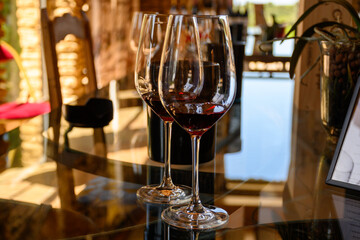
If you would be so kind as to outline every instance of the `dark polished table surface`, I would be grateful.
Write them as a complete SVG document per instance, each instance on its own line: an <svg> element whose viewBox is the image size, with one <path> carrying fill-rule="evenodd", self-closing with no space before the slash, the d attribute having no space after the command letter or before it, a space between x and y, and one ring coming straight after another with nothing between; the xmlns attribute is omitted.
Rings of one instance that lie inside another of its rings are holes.
<svg viewBox="0 0 360 240"><path fill-rule="evenodd" d="M216 130L216 153L213 159L200 165L200 189L202 201L224 208L231 216L225 228L206 232L185 231L169 227L161 221L160 215L164 206L147 205L137 201L136 190L146 184L160 182L162 164L148 157L147 111L134 89L121 89L121 83L132 79L125 79L121 81L114 81L100 91L100 96L109 97L114 103L114 119L104 128L105 142L95 142L93 128L75 128L68 133L69 125L61 114L61 109L54 109L51 113L23 122L19 127L0 135L0 239L359 239L360 203L355 195L347 193L344 189L327 185L325 181L334 149L335 143L327 140L325 132L321 132L320 122L309 121L310 112L293 109L291 135L281 147L287 150L275 154L287 163L275 162L266 154L270 143L262 140L262 132L254 134L255 138L245 135L240 115L250 114L251 109L242 107L241 101L236 102L230 111L218 122ZM172 164L172 177L176 184L191 185L191 164ZM258 166L254 171L269 173L264 179L251 174L237 174L237 169L246 169L250 161L256 161ZM272 121L262 121L263 127L277 131L283 127L275 116ZM257 118L274 115L271 109L264 108L257 113ZM286 165L285 177L278 178L275 170L282 168ZM241 156L242 152L258 153L256 159ZM315 138L310 137L314 127L322 134ZM256 148L246 149L250 140ZM181 151L174 145L173 151Z"/></svg>

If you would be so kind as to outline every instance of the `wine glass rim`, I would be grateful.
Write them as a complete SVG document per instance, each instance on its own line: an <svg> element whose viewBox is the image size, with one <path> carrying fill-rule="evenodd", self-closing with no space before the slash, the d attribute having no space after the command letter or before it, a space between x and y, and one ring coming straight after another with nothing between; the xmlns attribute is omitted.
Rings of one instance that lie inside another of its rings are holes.
<svg viewBox="0 0 360 240"><path fill-rule="evenodd" d="M159 14L159 12L155 11L133 11L132 13L133 15L137 14L141 14L139 13L144 14Z"/></svg>
<svg viewBox="0 0 360 240"><path fill-rule="evenodd" d="M146 13L143 15L151 16L149 15L162 16L177 16L191 18L195 17L196 18L205 18L203 19L210 18L218 18L227 17L229 16L224 14L210 15L206 15L188 14L173 14L159 13L153 12L155 13Z"/></svg>
<svg viewBox="0 0 360 240"><path fill-rule="evenodd" d="M147 16L155 16L164 17L168 17L173 14L160 13L156 12L153 13L145 13L144 16L146 15Z"/></svg>
<svg viewBox="0 0 360 240"><path fill-rule="evenodd" d="M205 15L189 14L172 14L170 15L177 16L189 17L202 18L215 18L226 17L228 16L224 14L214 15Z"/></svg>

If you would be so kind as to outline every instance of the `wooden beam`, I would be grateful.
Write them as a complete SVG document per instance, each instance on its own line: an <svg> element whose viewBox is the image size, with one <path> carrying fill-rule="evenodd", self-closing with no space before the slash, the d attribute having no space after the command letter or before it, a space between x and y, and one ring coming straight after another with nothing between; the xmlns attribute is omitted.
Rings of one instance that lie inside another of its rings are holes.
<svg viewBox="0 0 360 240"><path fill-rule="evenodd" d="M319 55L319 45L315 42L305 48L296 70L294 97L293 129L292 140L290 170L285 190L286 196L285 202L288 202L300 196L304 199L306 195L310 195L316 192L320 192L325 186L325 173L321 175L319 172L322 168L321 164L324 160L324 155L326 152L326 148L333 144L330 140L326 141L327 135L322 125L320 118L320 66L318 65L306 78L301 80L300 77L312 64ZM305 21L301 24L297 30L299 36L306 29L315 23L327 20L336 20L335 15L340 14L342 23L351 24L351 19L346 10L337 4L330 3L321 6L308 16ZM307 212L302 209L301 204L290 206L285 207L296 217L304 218L307 217L311 218L315 216L316 212ZM300 0L299 5L299 15L314 4L319 0ZM308 200L303 202L302 206L307 206L306 209L315 209L315 206L321 204L309 197ZM314 176L312 179L308 176Z"/></svg>

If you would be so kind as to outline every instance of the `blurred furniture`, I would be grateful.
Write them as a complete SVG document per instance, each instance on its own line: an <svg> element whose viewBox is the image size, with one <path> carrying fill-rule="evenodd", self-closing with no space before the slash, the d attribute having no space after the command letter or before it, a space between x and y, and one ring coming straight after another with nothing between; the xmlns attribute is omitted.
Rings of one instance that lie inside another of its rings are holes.
<svg viewBox="0 0 360 240"><path fill-rule="evenodd" d="M11 120L4 119L0 120L0 135L10 131L17 128L28 121L30 120L28 119L17 119Z"/></svg>
<svg viewBox="0 0 360 240"><path fill-rule="evenodd" d="M71 34L78 38L83 40L83 48L85 59L84 58L86 69L82 70L87 74L88 82L86 85L86 93L90 94L96 92L97 88L97 83L94 62L94 56L92 48L92 42L89 22L86 15L83 11L80 12L81 18L66 13L60 17L56 17L51 21L46 8L41 9L41 22L43 38L44 54L46 65L50 102L52 109L57 108L62 105L63 101L61 89L60 74L58 66L58 61L59 57L56 50L56 45L67 36ZM70 125L69 130L71 130L73 126L94 128L94 134L95 150L97 153L101 153L106 157L105 137L102 126L93 126L90 122L88 125L84 124L78 124L74 118L69 123Z"/></svg>
<svg viewBox="0 0 360 240"><path fill-rule="evenodd" d="M74 16L68 13L50 20L46 7L41 10L41 24L43 43L44 54L47 76L50 102L51 108L55 110L50 114L50 125L53 129L54 140L59 142L60 134L60 125L62 113L61 109L63 102L61 82L60 80L61 76L59 69L58 62L60 57L57 51L56 46L70 34L81 40L84 53L85 69L82 70L86 75L88 82L85 86L87 94L96 94L97 88L97 83L94 62L94 57L92 47L92 42L89 22L84 11L80 11L81 17ZM62 164L58 164L57 168L59 179L59 192L62 192L62 205L72 209L76 201L74 191L74 182L71 169ZM65 137L67 140L67 135L74 127L93 128L94 132L93 141L94 139L94 152L98 155L106 157L107 152L105 138L103 127L106 124L94 126L89 120L89 124L84 124L77 121L76 118L71 118ZM59 155L58 143L51 148L55 155ZM67 106L66 110L71 107Z"/></svg>
<svg viewBox="0 0 360 240"><path fill-rule="evenodd" d="M63 103L61 89L59 68L58 65L58 55L56 49L56 45L61 41L65 39L65 37L71 34L83 41L84 45L85 63L86 67L85 71L88 79L88 84L86 84L86 92L89 93L94 92L97 88L97 83L94 63L93 61L94 57L92 47L92 43L89 23L87 18L85 12L81 11L81 19L66 12L62 17L55 17L52 21L49 16L46 8L41 9L41 23L44 52L48 82L50 102L53 109L59 106Z"/></svg>

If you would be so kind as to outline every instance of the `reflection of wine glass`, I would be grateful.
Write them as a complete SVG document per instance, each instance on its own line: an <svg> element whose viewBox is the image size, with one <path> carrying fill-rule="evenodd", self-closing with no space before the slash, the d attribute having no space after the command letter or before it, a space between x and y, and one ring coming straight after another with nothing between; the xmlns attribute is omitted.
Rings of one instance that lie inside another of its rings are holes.
<svg viewBox="0 0 360 240"><path fill-rule="evenodd" d="M201 136L223 116L231 106L236 96L236 82L233 52L227 16L186 16L176 15L169 17L168 25L162 53L159 76L159 92L162 103L174 120L190 134L192 144L193 170L192 190L193 194L190 204L186 206L173 206L163 210L162 219L167 223L176 227L190 229L208 229L220 227L228 221L228 215L225 210L214 206L204 206L201 202L199 195L199 149Z"/></svg>
<svg viewBox="0 0 360 240"><path fill-rule="evenodd" d="M132 52L136 53L138 48L140 34L143 17L146 14L156 14L156 12L149 12L135 11L133 14L131 24L129 37L130 37L129 41L130 49Z"/></svg>
<svg viewBox="0 0 360 240"><path fill-rule="evenodd" d="M142 200L146 202L156 203L177 204L185 203L190 201L191 193L191 188L184 186L175 186L171 180L170 162L171 126L172 128L173 119L167 112L162 105L159 97L157 84L160 62L162 48L168 17L168 15L152 14L145 14L143 18L135 67L135 82L136 88L141 97L150 107L164 122L165 134L165 141L164 158L165 162L163 178L160 185L156 185L144 186L137 191L137 196Z"/></svg>
<svg viewBox="0 0 360 240"><path fill-rule="evenodd" d="M130 38L129 42L130 48L131 51L136 53L138 48L138 44L140 33L142 20L144 13L142 12L137 12L137 11L133 13L131 24L130 35L129 33Z"/></svg>

